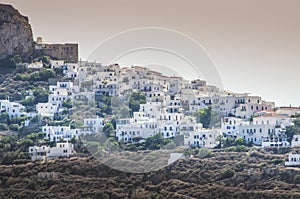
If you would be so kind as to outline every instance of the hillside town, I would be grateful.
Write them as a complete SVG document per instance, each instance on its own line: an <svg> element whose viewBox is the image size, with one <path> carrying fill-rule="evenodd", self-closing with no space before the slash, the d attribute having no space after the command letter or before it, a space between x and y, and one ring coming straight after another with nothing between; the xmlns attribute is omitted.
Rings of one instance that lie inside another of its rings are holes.
<svg viewBox="0 0 300 199"><path fill-rule="evenodd" d="M129 145L146 142L145 140L159 134L165 139L181 138L180 145L187 147L212 148L223 147L223 143L228 139L242 139L244 144L266 147L300 147L300 134L290 132L290 128L294 126L300 111L300 107L276 107L274 102L267 102L259 96L253 96L247 93L238 93L222 90L212 85L207 85L206 81L198 79L190 81L178 76L166 76L161 73L142 66L123 67L116 64L105 66L100 63L78 60L78 52L72 48L78 46L69 44L58 46L64 53L59 54L55 45L43 44L40 37L35 45L37 49L47 48L47 55L58 55L58 58L66 58L70 47L70 60L56 59L49 59L47 65L47 71L62 71L63 78L59 79L49 80L47 101L34 104L34 109L29 109L20 102L10 101L9 97L0 101L1 112L7 113L9 118L27 117L22 126L30 126L34 118L46 118L52 121L62 121L69 117L78 122L82 125L46 125L39 127L44 140L56 143L57 147L41 146L30 146L28 150L32 160L59 157L68 157L75 153L70 140L79 139L81 135L103 133L103 126L114 117L115 123L112 136L119 142ZM96 107L100 111L90 114L79 113L80 117L75 118L76 105L84 103L92 108ZM41 59L31 63L22 63L29 70L40 70L45 69L46 65ZM130 107L129 101L135 94L141 99L134 107ZM30 99L34 94L29 91L25 99ZM117 99L117 103L112 102Z"/></svg>
<svg viewBox="0 0 300 199"><path fill-rule="evenodd" d="M298 57L299 30L298 26L300 1L179 1L24 1L6 0L0 3L0 199L20 198L125 199L169 199L230 198L275 199L300 198L300 95L297 91L300 80L297 71L300 63Z"/></svg>

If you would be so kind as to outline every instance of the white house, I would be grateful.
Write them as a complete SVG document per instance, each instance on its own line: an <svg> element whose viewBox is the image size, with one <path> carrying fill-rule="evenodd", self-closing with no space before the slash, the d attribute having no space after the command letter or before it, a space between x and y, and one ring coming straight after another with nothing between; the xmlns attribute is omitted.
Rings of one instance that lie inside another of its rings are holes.
<svg viewBox="0 0 300 199"><path fill-rule="evenodd" d="M69 157L74 154L76 153L76 152L72 143L66 142L57 142L55 147L51 147L49 153L47 153L47 159L56 159L60 157Z"/></svg>
<svg viewBox="0 0 300 199"><path fill-rule="evenodd" d="M45 160L46 157L50 150L50 147L45 145L41 145L43 146L30 146L28 151L32 161L39 160Z"/></svg>
<svg viewBox="0 0 300 199"><path fill-rule="evenodd" d="M286 137L284 136L281 137L277 136L275 137L271 137L263 138L262 141L262 147L285 147L290 146L290 143L288 142Z"/></svg>
<svg viewBox="0 0 300 199"><path fill-rule="evenodd" d="M256 112L260 111L269 110L273 110L273 109L275 106L276 105L272 102L266 102L262 100L261 99L260 97L256 96L248 96L246 93L246 95L239 97L236 98L236 102L237 108L234 109L233 114L238 117L240 117L246 119L250 119Z"/></svg>
<svg viewBox="0 0 300 199"><path fill-rule="evenodd" d="M175 121L165 121L163 124L161 131L161 133L164 137L165 138L171 138L177 136L175 135L179 135L179 122Z"/></svg>
<svg viewBox="0 0 300 199"><path fill-rule="evenodd" d="M56 89L53 93L49 94L48 99L48 101L49 103L57 105L58 107L62 107L63 102L67 100L71 97L68 91L66 90L68 89Z"/></svg>
<svg viewBox="0 0 300 199"><path fill-rule="evenodd" d="M239 126L240 126L247 123L247 121L243 119L234 117L224 117L221 122L221 126L222 134L226 136L230 136L237 137L239 133Z"/></svg>
<svg viewBox="0 0 300 199"><path fill-rule="evenodd" d="M50 85L49 87L49 91L52 92L53 92L59 89L65 89L69 92L71 92L73 87L73 82L69 81L63 82L59 82L59 81L55 84L57 85Z"/></svg>
<svg viewBox="0 0 300 199"><path fill-rule="evenodd" d="M65 77L71 78L75 78L77 77L79 65L76 63L67 63L63 68L63 73Z"/></svg>
<svg viewBox="0 0 300 199"><path fill-rule="evenodd" d="M291 118L287 118L283 116L275 114L264 114L258 117L254 117L252 122L247 120L234 117L225 117L221 122L221 127L223 135L228 136L239 137L243 138L247 142L252 142L257 145L265 147L282 146L288 146L291 144L287 141L287 137L285 131L286 126L293 124Z"/></svg>
<svg viewBox="0 0 300 199"><path fill-rule="evenodd" d="M49 86L49 90L51 93L48 97L48 102L46 103L39 103L36 105L36 109L39 115L40 114L42 116L46 116L52 118L53 118L55 114L63 110L60 110L64 101L71 99L71 95L73 86L73 82L57 82L57 84L55 85L51 85Z"/></svg>
<svg viewBox="0 0 300 199"><path fill-rule="evenodd" d="M198 129L198 131L194 131L184 135L184 144L185 146L194 147L209 148L213 148L217 146L218 144L217 138L219 134L220 136L221 134L221 130L219 129Z"/></svg>
<svg viewBox="0 0 300 199"><path fill-rule="evenodd" d="M203 126L201 123L197 123L196 120L196 118L194 117L189 116L185 116L185 118L183 120L179 121L179 133L180 135L189 136L191 133L196 132L204 127Z"/></svg>
<svg viewBox="0 0 300 199"><path fill-rule="evenodd" d="M293 135L292 141L291 142L291 146L294 147L300 147L300 135L299 134L297 135Z"/></svg>
<svg viewBox="0 0 300 199"><path fill-rule="evenodd" d="M45 134L44 139L46 139L50 141L58 141L64 138L64 134L69 130L70 130L70 126L51 126L45 125L47 126L42 126L42 132Z"/></svg>
<svg viewBox="0 0 300 199"><path fill-rule="evenodd" d="M69 140L73 138L78 138L80 134L80 130L78 129L71 129L70 126L49 126L47 125L42 127L42 132L45 134L44 139L51 141Z"/></svg>
<svg viewBox="0 0 300 199"><path fill-rule="evenodd" d="M95 93L93 92L72 92L72 98L73 100L84 101L88 101L95 100Z"/></svg>
<svg viewBox="0 0 300 199"><path fill-rule="evenodd" d="M40 115L44 117L48 117L53 118L55 113L57 113L59 111L59 107L55 104L53 104L48 102L46 103L38 103L36 106L36 110L38 113Z"/></svg>
<svg viewBox="0 0 300 199"><path fill-rule="evenodd" d="M285 166L299 166L300 164L300 154L297 154L289 153L288 157L288 161L285 162Z"/></svg>
<svg viewBox="0 0 300 199"><path fill-rule="evenodd" d="M0 108L1 112L6 112L8 113L10 118L16 117L20 117L26 115L25 108L24 106L19 103L13 102L8 101L10 100L0 100Z"/></svg>
<svg viewBox="0 0 300 199"><path fill-rule="evenodd" d="M116 131L116 135L119 141L130 142L136 142L144 139L159 133L162 125L162 123L157 121L153 119L149 119L144 121L140 121L124 124L120 124L120 123L125 120L118 120L117 125Z"/></svg>
<svg viewBox="0 0 300 199"><path fill-rule="evenodd" d="M95 118L88 118L84 119L84 126L89 128L90 131L94 132L98 132L102 131L102 129L104 122L103 123L104 119L104 118L97 117Z"/></svg>
<svg viewBox="0 0 300 199"><path fill-rule="evenodd" d="M71 99L71 93L73 86L73 82L57 82L57 84L55 85L51 85L50 84L49 89L51 93L48 97L48 103L50 103L54 105L57 105L58 107L62 107L63 102L69 99Z"/></svg>
<svg viewBox="0 0 300 199"><path fill-rule="evenodd" d="M30 146L28 150L30 156L32 161L38 160L42 160L55 159L62 157L70 157L70 156L75 154L76 152L72 143L66 142L57 142L55 147L50 147L45 145L39 146Z"/></svg>
<svg viewBox="0 0 300 199"><path fill-rule="evenodd" d="M64 65L64 60L50 60L50 64L52 69L58 68L62 68Z"/></svg>

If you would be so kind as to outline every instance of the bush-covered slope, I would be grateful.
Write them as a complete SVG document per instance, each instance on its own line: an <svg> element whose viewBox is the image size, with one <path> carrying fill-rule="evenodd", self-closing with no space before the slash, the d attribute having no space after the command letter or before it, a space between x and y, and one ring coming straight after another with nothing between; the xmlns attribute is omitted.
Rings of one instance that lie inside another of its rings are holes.
<svg viewBox="0 0 300 199"><path fill-rule="evenodd" d="M111 169L92 158L80 158L64 159L42 163L29 163L10 166L0 166L0 198L299 198L300 196L300 175L300 170L297 168L287 168L283 167L284 155L267 152L261 149L256 149L246 153L241 153L216 151L212 153L211 157L202 159L192 158L178 161L158 171L140 174L132 174L118 171Z"/></svg>

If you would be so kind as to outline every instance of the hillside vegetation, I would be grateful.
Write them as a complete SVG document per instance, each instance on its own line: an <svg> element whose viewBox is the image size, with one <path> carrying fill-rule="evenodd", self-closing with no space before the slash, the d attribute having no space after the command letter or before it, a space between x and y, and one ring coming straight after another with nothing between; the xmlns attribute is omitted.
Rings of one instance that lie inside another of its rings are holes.
<svg viewBox="0 0 300 199"><path fill-rule="evenodd" d="M0 198L300 198L300 169L296 168L287 168L283 166L283 162L286 157L280 153L287 152L280 150L274 149L267 151L263 149L252 148L247 152L225 152L220 150L216 150L210 153L209 157L200 158L196 156L188 159L180 160L160 170L147 173L135 174L127 173L114 170L102 164L92 157L83 158L75 157L71 159L62 159L43 163L39 162L22 164L18 164L7 166L0 166L0 174L1 178L0 185Z"/></svg>

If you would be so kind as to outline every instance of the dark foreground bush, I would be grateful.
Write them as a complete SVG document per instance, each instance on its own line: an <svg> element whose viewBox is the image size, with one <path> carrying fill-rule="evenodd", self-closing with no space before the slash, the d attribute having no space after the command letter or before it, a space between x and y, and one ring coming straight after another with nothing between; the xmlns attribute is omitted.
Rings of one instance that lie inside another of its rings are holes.
<svg viewBox="0 0 300 199"><path fill-rule="evenodd" d="M234 176L235 175L235 171L229 168L226 168L226 170L225 168L221 174L220 178L223 179L230 178Z"/></svg>

